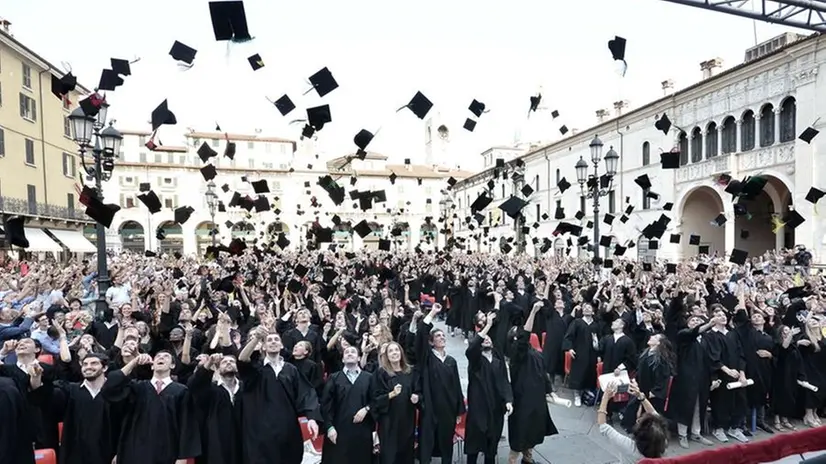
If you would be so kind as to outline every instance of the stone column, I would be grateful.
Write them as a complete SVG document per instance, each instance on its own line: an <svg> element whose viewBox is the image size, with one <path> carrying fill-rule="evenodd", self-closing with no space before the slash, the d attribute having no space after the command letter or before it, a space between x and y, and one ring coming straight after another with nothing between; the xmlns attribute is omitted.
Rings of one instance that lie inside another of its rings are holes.
<svg viewBox="0 0 826 464"><path fill-rule="evenodd" d="M777 107L773 109L774 115L774 144L780 143L781 113L781 107Z"/></svg>
<svg viewBox="0 0 826 464"><path fill-rule="evenodd" d="M735 122L736 126L735 135L735 153L740 153L742 150L742 135L741 135L743 120L738 118Z"/></svg>
<svg viewBox="0 0 826 464"><path fill-rule="evenodd" d="M718 156L722 155L722 142L723 138L722 134L723 130L723 126L718 125L716 128L716 146L717 144L716 156Z"/></svg>
<svg viewBox="0 0 826 464"><path fill-rule="evenodd" d="M709 153L706 149L708 132L706 128L702 128L701 131L701 140L700 149L701 153L700 162L708 158Z"/></svg>
<svg viewBox="0 0 826 464"><path fill-rule="evenodd" d="M420 243L421 239L421 223L417 220L408 221L409 238L408 243L408 250L411 251Z"/></svg>
<svg viewBox="0 0 826 464"><path fill-rule="evenodd" d="M734 215L733 207L731 202L724 202L724 214L728 219L724 226L725 230L724 231L725 251L726 257L730 256L735 247L736 237L736 219Z"/></svg>

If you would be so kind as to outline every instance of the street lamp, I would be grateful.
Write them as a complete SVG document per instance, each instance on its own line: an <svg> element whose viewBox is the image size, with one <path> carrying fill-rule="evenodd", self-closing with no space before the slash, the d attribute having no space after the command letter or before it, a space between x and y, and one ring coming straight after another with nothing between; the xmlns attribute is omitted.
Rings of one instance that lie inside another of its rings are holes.
<svg viewBox="0 0 826 464"><path fill-rule="evenodd" d="M584 197L592 199L594 216L594 238L593 242L595 263L600 257L599 206L599 198L611 194L611 183L617 171L619 156L611 145L605 156L605 176L608 180L606 188L602 188L598 171L599 164L602 156L603 143L596 134L589 145L593 170L592 174L588 175L589 165L587 161L580 157L575 166L577 179Z"/></svg>
<svg viewBox="0 0 826 464"><path fill-rule="evenodd" d="M212 238L212 246L215 247L216 245L216 237L214 232L216 228L215 221L215 215L217 204L217 195L215 192L215 185L214 181L210 180L207 184L206 200L210 215L211 219L211 225L210 234Z"/></svg>
<svg viewBox="0 0 826 464"><path fill-rule="evenodd" d="M111 179L114 166L114 160L119 152L123 136L111 123L106 128L108 109L109 105L104 101L100 105L98 114L94 117L86 115L80 106L68 115L71 127L74 141L78 144L82 165L86 175L94 178L98 200L103 201L102 182ZM110 278L108 273L106 247L105 239L106 229L101 223L97 222L96 227L98 297L96 307L98 313L105 311L108 306L105 296L110 284ZM92 155L94 163L92 167L86 166L86 154Z"/></svg>
<svg viewBox="0 0 826 464"><path fill-rule="evenodd" d="M444 226L445 248L447 248L452 230L452 217L451 213L454 204L453 200L446 190L442 190L442 197L439 203L440 211L444 220L445 228Z"/></svg>

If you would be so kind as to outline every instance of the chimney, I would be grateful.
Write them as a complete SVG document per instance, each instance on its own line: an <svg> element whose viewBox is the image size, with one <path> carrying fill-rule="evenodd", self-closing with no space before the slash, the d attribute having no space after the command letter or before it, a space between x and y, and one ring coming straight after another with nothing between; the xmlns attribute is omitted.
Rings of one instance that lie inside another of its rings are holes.
<svg viewBox="0 0 826 464"><path fill-rule="evenodd" d="M605 121L610 115L610 112L606 109L600 109L596 111L596 115L598 119L598 122L601 123Z"/></svg>
<svg viewBox="0 0 826 464"><path fill-rule="evenodd" d="M12 23L4 18L0 18L0 28L6 33L10 35L12 35L10 29L10 27Z"/></svg>
<svg viewBox="0 0 826 464"><path fill-rule="evenodd" d="M700 67L703 74L703 79L707 79L717 74L722 67L723 63L722 58L717 57L700 63Z"/></svg>
<svg viewBox="0 0 826 464"><path fill-rule="evenodd" d="M614 102L614 107L616 114L616 116L620 116L623 114L623 110L629 106L629 101L627 100L620 100L622 101Z"/></svg>
<svg viewBox="0 0 826 464"><path fill-rule="evenodd" d="M674 83L674 81L670 79L661 82L661 84L663 92L663 96L667 96L673 93Z"/></svg>

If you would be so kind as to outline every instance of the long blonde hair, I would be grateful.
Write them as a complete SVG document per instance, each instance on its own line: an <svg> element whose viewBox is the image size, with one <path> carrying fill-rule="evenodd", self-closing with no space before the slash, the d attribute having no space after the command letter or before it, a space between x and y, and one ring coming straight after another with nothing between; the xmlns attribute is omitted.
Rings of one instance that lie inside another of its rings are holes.
<svg viewBox="0 0 826 464"><path fill-rule="evenodd" d="M410 365L409 365L402 347L397 341L390 341L385 346L383 351L379 357L379 361L381 368L385 370L390 376L394 376L396 372L388 358L387 353L388 348L393 345L397 346L400 352L400 357L399 364L402 373L406 374L410 373L411 369Z"/></svg>

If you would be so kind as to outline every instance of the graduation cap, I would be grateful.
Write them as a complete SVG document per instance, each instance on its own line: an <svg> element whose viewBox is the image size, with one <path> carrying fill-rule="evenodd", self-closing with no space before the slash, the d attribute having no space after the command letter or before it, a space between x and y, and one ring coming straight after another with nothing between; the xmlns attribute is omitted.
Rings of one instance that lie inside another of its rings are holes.
<svg viewBox="0 0 826 464"><path fill-rule="evenodd" d="M355 135L354 139L354 143L358 148L360 152L364 152L366 155L366 148L373 139L374 135L372 132L362 129Z"/></svg>
<svg viewBox="0 0 826 464"><path fill-rule="evenodd" d="M503 210L508 216L514 219L519 215L521 211L528 203L524 200L514 196L512 196L507 200L499 205L499 209Z"/></svg>
<svg viewBox="0 0 826 464"><path fill-rule="evenodd" d="M254 200L253 204L257 213L265 212L270 210L270 205L269 201L266 196L261 195Z"/></svg>
<svg viewBox="0 0 826 464"><path fill-rule="evenodd" d="M150 183L146 182L147 183L140 183L139 186L139 191L142 192L147 192L151 190L151 186Z"/></svg>
<svg viewBox="0 0 826 464"><path fill-rule="evenodd" d="M329 105L325 104L320 106L309 108L307 110L308 123L315 131L319 131L323 128L325 124L332 121L330 109Z"/></svg>
<svg viewBox="0 0 826 464"><path fill-rule="evenodd" d="M534 189L529 185L527 184L522 187L521 192L525 197L529 197L534 193Z"/></svg>
<svg viewBox="0 0 826 464"><path fill-rule="evenodd" d="M99 113L100 109L104 103L106 103L105 97L97 93L94 93L86 98L80 101L79 105L84 115L91 117L95 117Z"/></svg>
<svg viewBox="0 0 826 464"><path fill-rule="evenodd" d="M372 229L366 220L362 220L353 227L353 229L362 239L366 237L374 231Z"/></svg>
<svg viewBox="0 0 826 464"><path fill-rule="evenodd" d="M169 55L173 57L177 61L179 61L191 66L192 65L198 51L176 40L170 50Z"/></svg>
<svg viewBox="0 0 826 464"><path fill-rule="evenodd" d="M182 225L189 220L190 217L194 210L191 206L184 206L183 207L179 207L174 210L174 221L179 224Z"/></svg>
<svg viewBox="0 0 826 464"><path fill-rule="evenodd" d="M816 205L819 200L825 196L826 196L826 192L813 187L810 188L805 198L805 200L815 205Z"/></svg>
<svg viewBox="0 0 826 464"><path fill-rule="evenodd" d="M264 67L265 65L260 55L261 54L255 54L247 58L248 61L254 72Z"/></svg>
<svg viewBox="0 0 826 464"><path fill-rule="evenodd" d="M398 109L397 111L401 111L402 109L407 108L412 112L420 119L424 119L433 106L433 104L422 92L418 91L417 92L408 104Z"/></svg>
<svg viewBox="0 0 826 464"><path fill-rule="evenodd" d="M819 131L810 126L809 126L800 134L799 139L809 144L810 144L813 139L819 134Z"/></svg>
<svg viewBox="0 0 826 464"><path fill-rule="evenodd" d="M488 196L486 192L482 192L471 205L471 210L472 212L484 210L492 201L492 198Z"/></svg>
<svg viewBox="0 0 826 464"><path fill-rule="evenodd" d="M745 240L749 238L750 234L750 233L748 230L744 229L740 231L740 238Z"/></svg>
<svg viewBox="0 0 826 464"><path fill-rule="evenodd" d="M698 246L700 245L701 237L701 236L693 234L689 236L689 245Z"/></svg>
<svg viewBox="0 0 826 464"><path fill-rule="evenodd" d="M472 113L478 118L485 112L486 105L483 103L475 99L474 98L468 109Z"/></svg>
<svg viewBox="0 0 826 464"><path fill-rule="evenodd" d="M625 59L626 39L618 36L614 36L616 37L608 42L608 47L615 61L622 61L625 67L628 67ZM623 76L626 72L623 70Z"/></svg>
<svg viewBox="0 0 826 464"><path fill-rule="evenodd" d="M572 186L571 185L564 177L557 183L557 187L561 190L560 191L561 194L565 194L563 193Z"/></svg>
<svg viewBox="0 0 826 464"><path fill-rule="evenodd" d="M208 164L199 169L205 181L210 181L214 179L217 175L217 171L214 165Z"/></svg>
<svg viewBox="0 0 826 464"><path fill-rule="evenodd" d="M59 78L52 74L52 79L51 92L57 97L62 99L67 94L75 90L77 83L76 77L70 72Z"/></svg>
<svg viewBox="0 0 826 464"><path fill-rule="evenodd" d="M680 165L680 151L670 151L661 153L660 152L661 164L661 169L678 169Z"/></svg>
<svg viewBox="0 0 826 464"><path fill-rule="evenodd" d="M289 239L286 236L283 232L279 234L276 243L281 249L285 249L290 243Z"/></svg>
<svg viewBox="0 0 826 464"><path fill-rule="evenodd" d="M542 98L541 93L539 93L535 96L531 96L530 99L530 104L529 108L528 117L529 117L531 112L536 112L538 108Z"/></svg>
<svg viewBox="0 0 826 464"><path fill-rule="evenodd" d="M384 239L380 239L378 245L378 249L382 251L386 251L390 252L391 244L390 240Z"/></svg>
<svg viewBox="0 0 826 464"><path fill-rule="evenodd" d="M151 114L151 122L153 131L162 125L173 125L177 124L177 120L175 114L170 111L168 107L168 101L164 100Z"/></svg>
<svg viewBox="0 0 826 464"><path fill-rule="evenodd" d="M746 260L748 256L748 252L743 250L733 249L730 257L729 262L740 265L744 265Z"/></svg>
<svg viewBox="0 0 826 464"><path fill-rule="evenodd" d="M805 218L796 211L792 210L787 212L784 216L783 221L783 225L793 229L799 226L805 222Z"/></svg>
<svg viewBox="0 0 826 464"><path fill-rule="evenodd" d="M202 161L206 163L210 158L215 157L219 154L211 148L207 142L203 142L197 151L197 154Z"/></svg>
<svg viewBox="0 0 826 464"><path fill-rule="evenodd" d="M285 94L274 101L270 101L276 108L280 112L282 116L286 116L288 114L296 108L295 104L293 102L287 94Z"/></svg>
<svg viewBox="0 0 826 464"><path fill-rule="evenodd" d="M307 93L315 88L320 98L325 96L334 90L339 86L332 74L326 66L308 78L313 87Z"/></svg>
<svg viewBox="0 0 826 464"><path fill-rule="evenodd" d="M669 132L672 125L670 120L664 112L661 117L655 122L655 129L662 131L666 136Z"/></svg>
<svg viewBox="0 0 826 464"><path fill-rule="evenodd" d="M86 205L87 207L85 213L97 222L107 228L111 226L114 216L121 208L120 206L113 204L104 204L96 197L89 197Z"/></svg>
<svg viewBox="0 0 826 464"><path fill-rule="evenodd" d="M209 7L213 30L216 41L246 42L252 39L249 32L244 8L243 1L214 1L209 3Z"/></svg>
<svg viewBox="0 0 826 464"><path fill-rule="evenodd" d="M6 239L11 245L23 248L28 248L30 245L28 240L25 235L25 226L24 218L20 217L14 217L6 220L5 225L5 235Z"/></svg>
<svg viewBox="0 0 826 464"><path fill-rule="evenodd" d="M267 179L262 179L251 183L255 193L258 194L263 194L271 192L268 187Z"/></svg>
<svg viewBox="0 0 826 464"><path fill-rule="evenodd" d="M681 235L679 234L671 234L670 237L669 243L675 244L679 244L681 240Z"/></svg>
<svg viewBox="0 0 826 464"><path fill-rule="evenodd" d="M473 132L477 124L477 122L469 118L467 118L463 125L463 128L471 132Z"/></svg>
<svg viewBox="0 0 826 464"><path fill-rule="evenodd" d="M234 157L236 153L236 144L233 142L227 141L224 152L224 157L226 157L232 160Z"/></svg>
<svg viewBox="0 0 826 464"><path fill-rule="evenodd" d="M115 71L109 69L105 69L101 71L101 75L98 86L98 90L102 90L115 91L117 87L123 85L124 81Z"/></svg>
<svg viewBox="0 0 826 464"><path fill-rule="evenodd" d="M649 190L652 186L652 185L649 178L647 174L642 174L642 175L638 177L633 181L644 190Z"/></svg>
<svg viewBox="0 0 826 464"><path fill-rule="evenodd" d="M151 214L154 214L161 211L162 207L159 197L151 190L143 194L137 196L138 200L140 201L147 207Z"/></svg>
<svg viewBox="0 0 826 464"><path fill-rule="evenodd" d="M130 76L131 72L130 61L123 59L110 58L111 69L118 74L124 76Z"/></svg>

